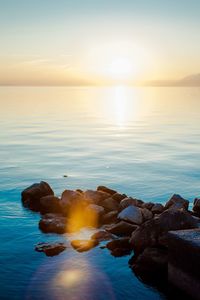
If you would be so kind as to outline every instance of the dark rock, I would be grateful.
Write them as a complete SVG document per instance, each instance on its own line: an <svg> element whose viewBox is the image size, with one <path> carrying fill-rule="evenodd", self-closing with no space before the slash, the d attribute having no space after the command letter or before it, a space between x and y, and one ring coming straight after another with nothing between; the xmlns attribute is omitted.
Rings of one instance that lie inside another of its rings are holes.
<svg viewBox="0 0 200 300"><path fill-rule="evenodd" d="M135 230L139 227L136 225L135 225L122 221L118 222L120 223L114 224L106 228L107 231L113 234L120 236L130 236L134 230Z"/></svg>
<svg viewBox="0 0 200 300"><path fill-rule="evenodd" d="M39 211L40 209L40 199L45 196L50 195L54 195L54 193L49 184L43 181L39 182L41 183L36 183L27 188L22 192L21 196L23 205L28 208L35 211Z"/></svg>
<svg viewBox="0 0 200 300"><path fill-rule="evenodd" d="M174 194L170 199L165 205L165 209L170 209L168 208L175 209L179 209L183 208L187 210L188 210L189 202L190 201L186 200L179 195L178 194Z"/></svg>
<svg viewBox="0 0 200 300"><path fill-rule="evenodd" d="M111 252L112 255L118 257L116 256L121 256L130 254L132 250L129 242L129 238L120 238L122 239L113 240L107 243L106 246Z"/></svg>
<svg viewBox="0 0 200 300"><path fill-rule="evenodd" d="M118 211L111 211L107 213L102 217L102 224L106 224L115 223L117 221Z"/></svg>
<svg viewBox="0 0 200 300"><path fill-rule="evenodd" d="M144 250L139 256L134 256L129 262L131 266L131 267L137 276L141 278L146 282L151 281L160 281L162 277L166 279L167 281L167 275L168 257L168 253L167 249L161 248L151 248L149 247Z"/></svg>
<svg viewBox="0 0 200 300"><path fill-rule="evenodd" d="M107 187L103 186L98 186L97 189L97 191L100 191L105 192L111 195L116 194L114 193L118 193L116 191Z"/></svg>
<svg viewBox="0 0 200 300"><path fill-rule="evenodd" d="M115 211L119 209L119 205L118 201L113 199L113 198L110 197L101 202L101 205L104 207L105 211L109 212L110 211Z"/></svg>
<svg viewBox="0 0 200 300"><path fill-rule="evenodd" d="M60 203L60 199L59 198L52 195L47 195L49 196L45 196L40 199L40 212L43 213L60 213L62 212L62 208Z"/></svg>
<svg viewBox="0 0 200 300"><path fill-rule="evenodd" d="M44 252L46 255L47 256L53 256L57 255L62 252L66 249L66 245L63 243L52 243L54 244L48 243L38 243L35 248L36 251L40 252Z"/></svg>
<svg viewBox="0 0 200 300"><path fill-rule="evenodd" d="M84 196L85 200L89 203L98 205L102 205L102 201L110 197L110 194L106 193L107 192L99 191L88 190L84 192Z"/></svg>
<svg viewBox="0 0 200 300"><path fill-rule="evenodd" d="M112 198L117 201L120 202L122 199L127 198L127 195L118 193L116 193L112 195Z"/></svg>
<svg viewBox="0 0 200 300"><path fill-rule="evenodd" d="M120 205L120 209L122 210L126 208L131 205L136 206L137 204L137 199L131 198L132 197L128 197L124 198L122 201L121 199Z"/></svg>
<svg viewBox="0 0 200 300"><path fill-rule="evenodd" d="M144 203L142 200L138 199L137 198L136 206L142 208L142 207Z"/></svg>
<svg viewBox="0 0 200 300"><path fill-rule="evenodd" d="M153 218L153 214L150 210L146 208L142 208L141 210L143 218L144 222L145 221L149 220Z"/></svg>
<svg viewBox="0 0 200 300"><path fill-rule="evenodd" d="M200 198L195 198L194 201L193 210L195 214L195 215L200 217Z"/></svg>
<svg viewBox="0 0 200 300"><path fill-rule="evenodd" d="M99 244L98 240L90 239L92 240L74 240L71 242L71 246L77 251L80 252L84 252L89 250L93 248Z"/></svg>
<svg viewBox="0 0 200 300"><path fill-rule="evenodd" d="M57 233L62 234L66 232L67 232L67 219L64 217L60 215L52 214L47 214L43 216L39 223L39 229L45 233Z"/></svg>
<svg viewBox="0 0 200 300"><path fill-rule="evenodd" d="M134 251L136 255L140 254L145 248L149 247L153 247L159 245L159 239L169 231L172 230L176 230L196 228L198 225L197 221L185 210L166 210L156 218L147 221L132 233L132 238L131 236L130 242L133 246Z"/></svg>
<svg viewBox="0 0 200 300"><path fill-rule="evenodd" d="M62 194L60 202L62 209L63 214L67 215L71 215L73 210L78 207L81 209L83 209L85 208L87 204L84 200L83 194L78 192L78 191L69 190L65 190Z"/></svg>
<svg viewBox="0 0 200 300"><path fill-rule="evenodd" d="M92 239L96 240L101 241L109 240L113 238L113 235L110 233L104 230L101 230L97 232L92 235L91 238Z"/></svg>
<svg viewBox="0 0 200 300"><path fill-rule="evenodd" d="M142 208L146 208L150 210L152 209L152 208L155 204L151 202L146 202L148 203L144 203L142 204Z"/></svg>
<svg viewBox="0 0 200 300"><path fill-rule="evenodd" d="M151 210L153 214L159 214L163 212L165 208L164 207L162 204L158 203L157 203L154 205L153 206Z"/></svg>
<svg viewBox="0 0 200 300"><path fill-rule="evenodd" d="M76 189L77 192L82 194L83 192L84 191L80 189Z"/></svg>
<svg viewBox="0 0 200 300"><path fill-rule="evenodd" d="M143 222L143 218L142 213L140 208L136 207L131 205L132 206L129 206L120 212L118 216L119 219L122 220L134 223L134 224L138 224L138 225L142 223Z"/></svg>
<svg viewBox="0 0 200 300"><path fill-rule="evenodd" d="M95 214L97 218L100 218L104 213L105 212L104 207L103 207L99 205L92 204L88 205L86 209L86 214L87 212L90 213Z"/></svg>

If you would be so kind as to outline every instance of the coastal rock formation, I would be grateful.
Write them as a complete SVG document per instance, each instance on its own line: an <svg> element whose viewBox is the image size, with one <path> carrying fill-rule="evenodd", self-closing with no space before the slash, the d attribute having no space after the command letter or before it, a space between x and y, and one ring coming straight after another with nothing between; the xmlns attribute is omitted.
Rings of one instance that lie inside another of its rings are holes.
<svg viewBox="0 0 200 300"><path fill-rule="evenodd" d="M98 240L97 239L93 240L95 239L92 239L88 240L74 240L71 242L71 246L77 251L80 252L84 252L89 250L93 248L99 244Z"/></svg>
<svg viewBox="0 0 200 300"><path fill-rule="evenodd" d="M24 206L25 207L35 211L39 211L40 209L40 199L45 196L52 195L54 195L54 193L50 186L47 182L41 181L40 183L36 183L30 186L23 191L21 195L22 197L22 202Z"/></svg>
<svg viewBox="0 0 200 300"><path fill-rule="evenodd" d="M39 222L39 227L42 232L47 233L55 233L62 234L66 232L67 232L67 219L61 215L55 214L45 214Z"/></svg>
<svg viewBox="0 0 200 300"><path fill-rule="evenodd" d="M118 217L121 221L122 220L134 223L139 225L140 224L143 222L143 218L142 213L140 208L130 205L119 213Z"/></svg>
<svg viewBox="0 0 200 300"><path fill-rule="evenodd" d="M123 255L128 255L132 252L132 248L129 241L129 238L122 238L120 239L112 240L106 244L107 249L109 249L110 250L112 255L116 257L125 256Z"/></svg>
<svg viewBox="0 0 200 300"><path fill-rule="evenodd" d="M47 195L49 196L45 196L41 198L40 199L40 205L39 209L42 214L49 213L61 213L62 211L62 207L60 201L61 200L57 197L52 195Z"/></svg>
<svg viewBox="0 0 200 300"><path fill-rule="evenodd" d="M178 194L174 194L165 205L165 209L179 209L184 208L182 209L188 210L189 202L190 201L186 200L179 195Z"/></svg>
<svg viewBox="0 0 200 300"><path fill-rule="evenodd" d="M92 240L96 240L100 242L100 241L104 241L108 240L113 239L113 235L110 233L104 230L101 230L97 232L92 235L91 238Z"/></svg>
<svg viewBox="0 0 200 300"><path fill-rule="evenodd" d="M139 227L136 225L134 225L124 221L121 221L117 223L107 227L106 228L107 231L118 236L130 236L134 230L135 230Z"/></svg>
<svg viewBox="0 0 200 300"><path fill-rule="evenodd" d="M39 252L43 252L47 255L45 256L53 256L57 255L62 252L67 248L65 244L61 242L56 242L58 243L38 243L35 248L36 251Z"/></svg>
<svg viewBox="0 0 200 300"><path fill-rule="evenodd" d="M195 198L194 201L193 210L195 214L196 215L200 217L200 198Z"/></svg>

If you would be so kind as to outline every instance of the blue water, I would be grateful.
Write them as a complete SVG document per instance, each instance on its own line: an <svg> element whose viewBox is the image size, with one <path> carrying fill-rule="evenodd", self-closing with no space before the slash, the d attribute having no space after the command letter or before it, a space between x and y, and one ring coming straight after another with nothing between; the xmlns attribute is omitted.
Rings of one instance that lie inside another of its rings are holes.
<svg viewBox="0 0 200 300"><path fill-rule="evenodd" d="M0 299L74 299L78 300L103 299L165 299L164 295L139 281L128 267L129 256L118 258L112 257L106 249L95 248L86 253L77 253L69 248L58 256L51 258L34 251L34 246L39 242L52 240L68 242L73 237L42 234L38 228L39 215L24 209L21 204L20 197L21 190L33 183L42 180L49 182L58 196L66 188L74 189L79 188L85 189L94 188L98 185L107 185L124 193L146 200L164 202L174 193L179 193L192 202L193 198L200 195L200 88L194 88L88 88L2 87L0 93L0 222L1 237L0 258ZM65 179L62 175L69 175Z"/></svg>

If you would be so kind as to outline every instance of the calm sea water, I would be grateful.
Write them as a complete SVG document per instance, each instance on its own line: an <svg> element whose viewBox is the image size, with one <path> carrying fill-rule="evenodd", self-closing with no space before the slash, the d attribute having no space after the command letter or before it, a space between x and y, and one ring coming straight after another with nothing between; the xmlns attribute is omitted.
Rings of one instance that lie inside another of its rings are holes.
<svg viewBox="0 0 200 300"><path fill-rule="evenodd" d="M21 206L20 197L21 190L33 183L42 180L48 181L59 196L65 188L80 188L85 189L94 188L98 185L106 185L125 193L146 200L164 202L174 193L179 193L190 200L200 195L200 88L126 88L122 87L108 88L42 88L20 87L16 88L2 87L0 91L0 224L1 237L0 258L0 299L66 299L70 300L111 299L165 299L164 295L139 281L128 267L129 257L114 258L105 250L95 248L89 252L80 254L68 249L58 256L50 258L34 251L34 245L39 242L54 240L59 241L73 239L69 236L43 235L38 228L39 215L26 210ZM82 232L81 236L88 235L88 232Z"/></svg>

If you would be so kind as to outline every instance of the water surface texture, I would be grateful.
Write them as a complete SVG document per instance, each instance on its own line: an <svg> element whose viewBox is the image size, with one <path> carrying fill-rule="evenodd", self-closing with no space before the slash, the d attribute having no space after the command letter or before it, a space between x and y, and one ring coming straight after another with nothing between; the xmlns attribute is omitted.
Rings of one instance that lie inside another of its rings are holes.
<svg viewBox="0 0 200 300"><path fill-rule="evenodd" d="M65 188L73 189L77 188L92 189L99 185L105 185L146 201L165 202L172 193L179 193L192 202L193 198L200 195L200 88L134 88L116 87L110 88L20 87L16 88L2 87L0 93L0 222L1 238L0 261L0 299L66 299L70 300L111 299L165 299L164 295L139 281L128 267L129 256L114 259L106 250L95 248L89 252L80 254L68 249L56 257L50 258L34 251L34 245L39 242L52 240L61 241L73 238L68 236L44 235L38 229L39 215L21 207L20 194L23 189L34 182L44 180L50 183L58 196ZM83 231L82 236L89 233Z"/></svg>

